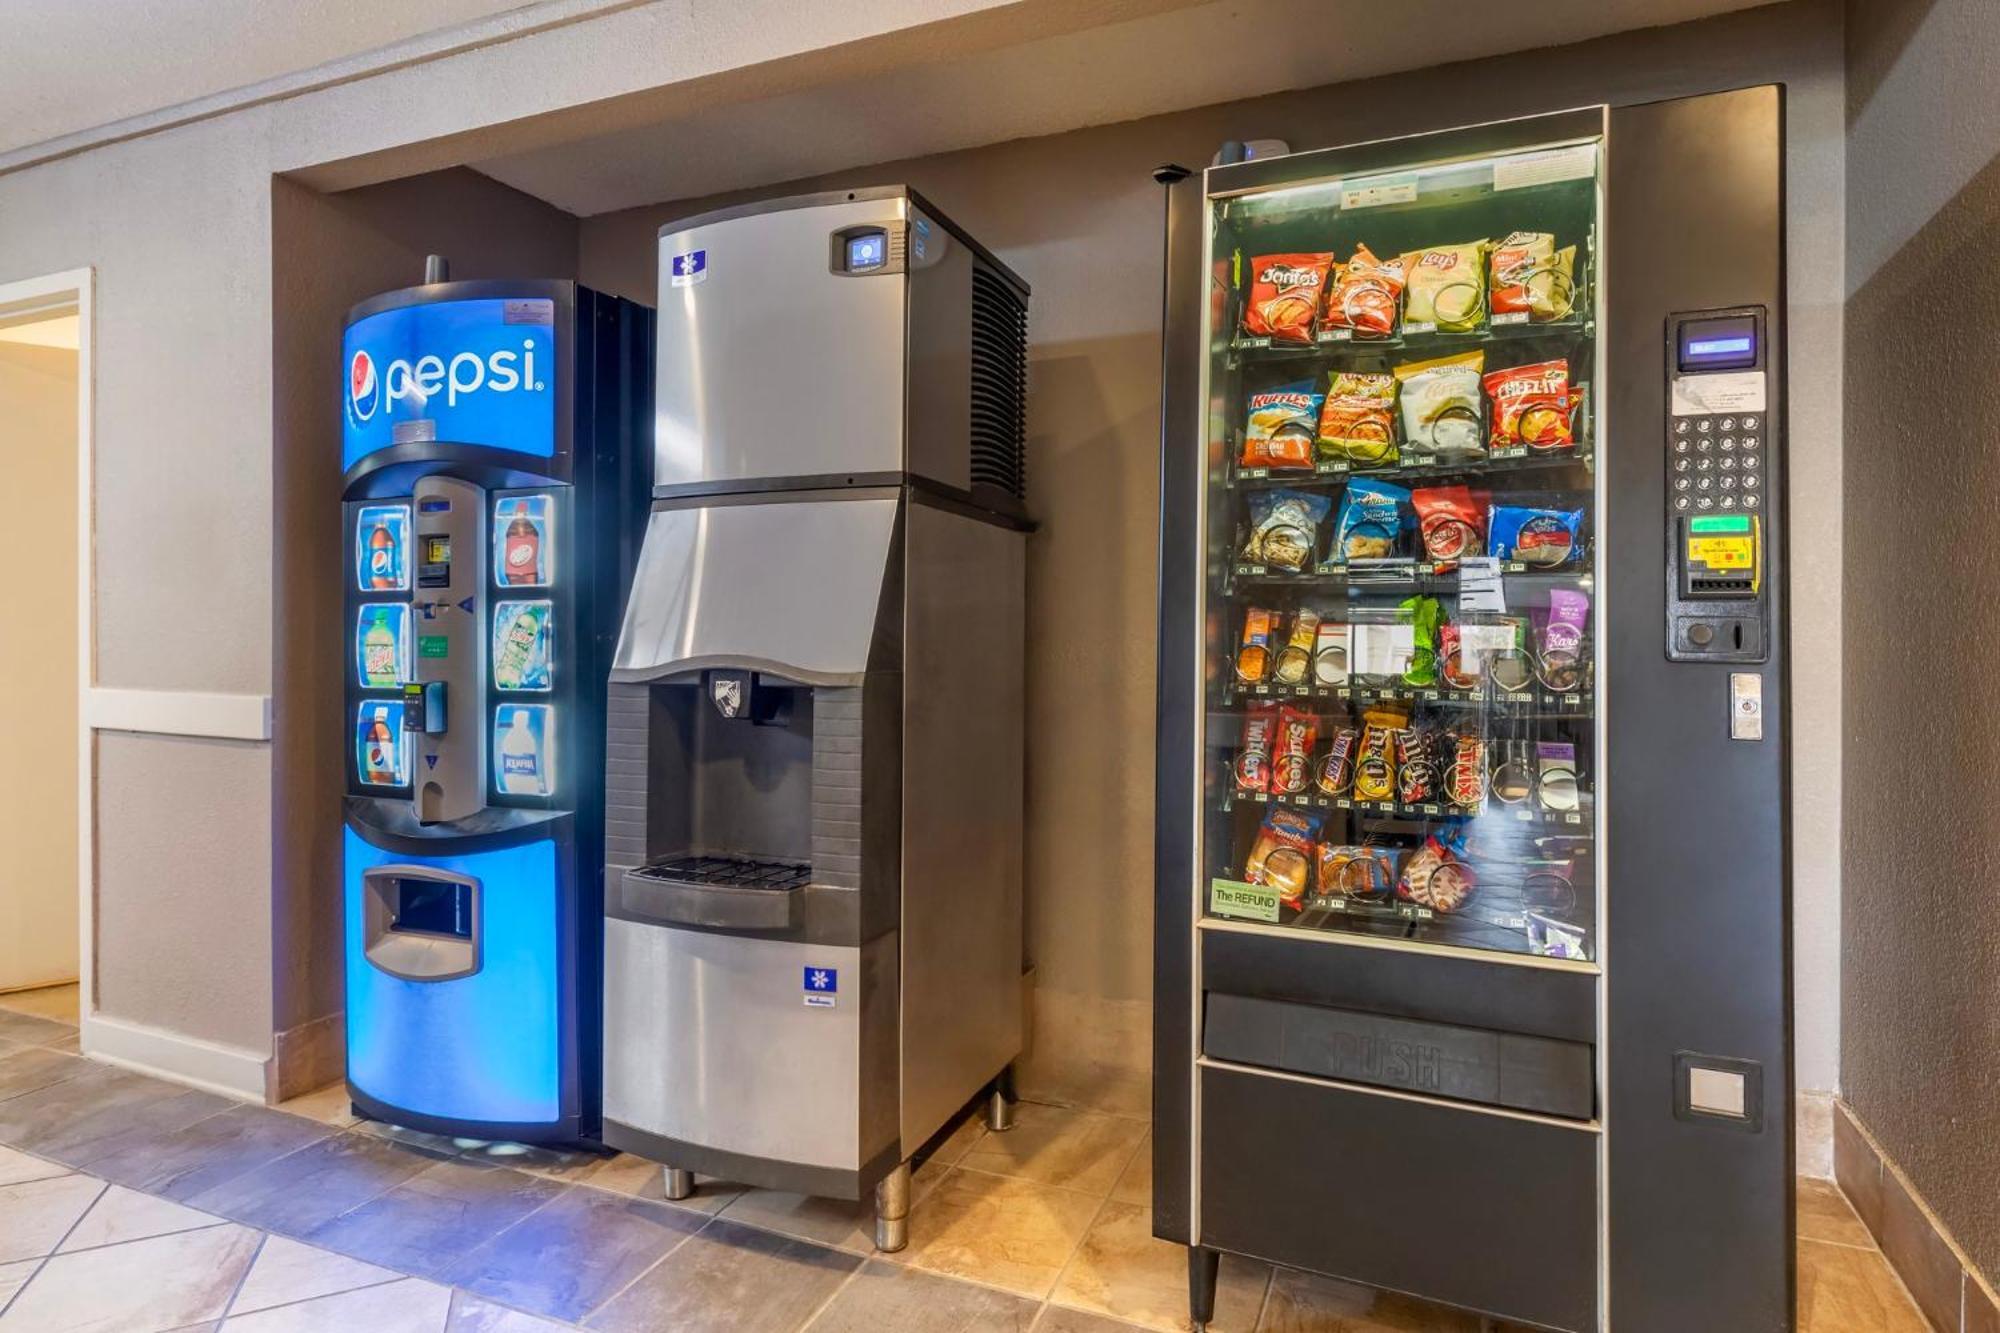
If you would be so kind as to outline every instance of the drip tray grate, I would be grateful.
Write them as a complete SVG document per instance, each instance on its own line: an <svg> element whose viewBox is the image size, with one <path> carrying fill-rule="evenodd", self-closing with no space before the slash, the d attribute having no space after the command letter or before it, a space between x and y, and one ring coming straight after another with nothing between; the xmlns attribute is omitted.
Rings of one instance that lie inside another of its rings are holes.
<svg viewBox="0 0 2000 1333"><path fill-rule="evenodd" d="M798 863L737 857L691 856L650 864L632 873L644 878L688 884L752 889L789 890L805 887L811 880L811 866Z"/></svg>

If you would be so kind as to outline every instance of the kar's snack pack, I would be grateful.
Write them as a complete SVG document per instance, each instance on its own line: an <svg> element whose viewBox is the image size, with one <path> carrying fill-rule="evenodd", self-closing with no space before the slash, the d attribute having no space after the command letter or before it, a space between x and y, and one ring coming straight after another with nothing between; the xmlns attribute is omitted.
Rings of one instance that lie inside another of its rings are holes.
<svg viewBox="0 0 2000 1333"><path fill-rule="evenodd" d="M1552 568L1570 563L1580 556L1583 511L1496 505L1489 512L1489 556L1535 567Z"/></svg>
<svg viewBox="0 0 2000 1333"><path fill-rule="evenodd" d="M1409 490L1392 484L1364 477L1354 477L1346 485L1336 530L1333 557L1342 562L1389 558L1396 555L1404 525L1404 511L1410 500Z"/></svg>
<svg viewBox="0 0 2000 1333"><path fill-rule="evenodd" d="M1236 788L1252 792L1268 792L1271 769L1271 755L1278 722L1279 705L1273 702L1252 704L1246 711L1242 745L1234 761L1232 775Z"/></svg>
<svg viewBox="0 0 2000 1333"><path fill-rule="evenodd" d="M1385 261L1377 258L1366 246L1358 244L1353 258L1344 265L1335 265L1321 320L1322 329L1350 329L1356 337L1387 337L1394 331L1399 303L1405 284L1406 257L1398 256Z"/></svg>
<svg viewBox="0 0 2000 1333"><path fill-rule="evenodd" d="M1394 377L1399 382L1404 441L1410 447L1443 455L1467 457L1484 454L1480 409L1484 352L1476 350L1446 357L1395 366Z"/></svg>
<svg viewBox="0 0 2000 1333"><path fill-rule="evenodd" d="M1576 251L1574 245L1557 250L1553 234L1516 231L1497 244L1491 254L1491 311L1496 323L1511 316L1514 323L1523 317L1534 323L1563 319L1573 309L1576 295L1572 276Z"/></svg>
<svg viewBox="0 0 2000 1333"><path fill-rule="evenodd" d="M1391 893L1396 881L1396 852L1387 848L1369 845L1346 845L1322 842L1317 850L1318 872L1317 881L1319 895L1367 901L1386 899Z"/></svg>
<svg viewBox="0 0 2000 1333"><path fill-rule="evenodd" d="M1492 447L1498 450L1523 445L1542 452L1568 446L1573 442L1570 424L1571 394L1566 360L1557 360L1490 371L1484 375L1483 386L1492 403Z"/></svg>
<svg viewBox="0 0 2000 1333"><path fill-rule="evenodd" d="M1244 684L1256 684L1265 681L1271 665L1271 642L1274 636L1277 622L1277 613L1264 608L1250 608L1246 611L1243 632L1235 669L1237 679Z"/></svg>
<svg viewBox="0 0 2000 1333"><path fill-rule="evenodd" d="M1436 330L1462 332L1478 328L1485 315L1485 258L1490 242L1483 240L1410 252L1402 256L1408 276L1403 320L1406 333Z"/></svg>
<svg viewBox="0 0 2000 1333"><path fill-rule="evenodd" d="M1252 527L1241 556L1247 562L1290 573L1302 572L1311 561L1318 544L1320 526L1332 507L1328 496L1276 489L1251 495L1249 506Z"/></svg>
<svg viewBox="0 0 2000 1333"><path fill-rule="evenodd" d="M1273 670L1274 683L1286 686L1305 685L1309 675L1320 622L1320 615L1314 610L1302 608L1294 615L1284 644L1277 656Z"/></svg>
<svg viewBox="0 0 2000 1333"><path fill-rule="evenodd" d="M1433 831L1405 865L1396 887L1397 896L1440 913L1451 913L1464 906L1474 892L1476 882L1470 867L1465 862L1465 833L1462 827Z"/></svg>
<svg viewBox="0 0 2000 1333"><path fill-rule="evenodd" d="M1546 688L1560 692L1574 691L1580 686L1583 673L1583 645L1590 607L1589 596L1578 589L1556 588L1550 590L1546 617L1538 617L1538 674Z"/></svg>
<svg viewBox="0 0 2000 1333"><path fill-rule="evenodd" d="M1275 807L1267 814L1260 828L1245 867L1244 878L1250 883L1271 885L1277 889L1282 902L1296 908L1308 887L1313 847L1322 821L1320 813L1287 807Z"/></svg>
<svg viewBox="0 0 2000 1333"><path fill-rule="evenodd" d="M1411 494L1425 556L1433 561L1451 563L1469 555L1478 555L1484 548L1484 511L1471 490L1462 485L1416 489Z"/></svg>
<svg viewBox="0 0 2000 1333"><path fill-rule="evenodd" d="M1332 374L1318 423L1317 442L1322 453L1366 466L1396 461L1394 419L1396 380L1392 374L1344 372Z"/></svg>
<svg viewBox="0 0 2000 1333"><path fill-rule="evenodd" d="M1270 791L1272 795L1293 795L1307 792L1312 776L1311 758L1318 737L1318 719L1307 711L1287 705L1280 710L1272 768Z"/></svg>
<svg viewBox="0 0 2000 1333"><path fill-rule="evenodd" d="M1323 395L1315 390L1313 381L1300 381L1249 395L1241 461L1244 467L1311 470L1314 464L1314 443Z"/></svg>
<svg viewBox="0 0 2000 1333"><path fill-rule="evenodd" d="M1292 253L1257 256L1251 262L1251 290L1244 317L1244 331L1247 335L1269 337L1273 343L1311 344L1328 274L1334 258L1331 253Z"/></svg>

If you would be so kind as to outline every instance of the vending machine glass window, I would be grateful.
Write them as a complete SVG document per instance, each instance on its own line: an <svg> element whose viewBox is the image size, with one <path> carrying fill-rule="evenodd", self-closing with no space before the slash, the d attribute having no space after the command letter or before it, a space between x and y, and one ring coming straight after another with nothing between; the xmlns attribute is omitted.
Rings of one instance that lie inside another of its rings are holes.
<svg viewBox="0 0 2000 1333"><path fill-rule="evenodd" d="M1594 960L1599 913L1596 845L1598 556L1603 538L1595 461L1599 145L1594 139L1211 199L1208 223L1208 461L1205 506L1202 906L1208 920L1569 960ZM1733 506L1734 460L1721 455L1682 484Z"/></svg>

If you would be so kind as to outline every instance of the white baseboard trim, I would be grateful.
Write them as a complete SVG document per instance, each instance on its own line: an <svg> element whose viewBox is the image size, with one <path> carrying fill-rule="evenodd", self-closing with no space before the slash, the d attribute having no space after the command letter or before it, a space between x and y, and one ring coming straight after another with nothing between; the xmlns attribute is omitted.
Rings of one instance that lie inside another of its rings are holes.
<svg viewBox="0 0 2000 1333"><path fill-rule="evenodd" d="M265 1099L267 1055L252 1050L205 1041L126 1020L95 1014L83 1018L80 1028L82 1053L88 1057L207 1091L262 1105Z"/></svg>
<svg viewBox="0 0 2000 1333"><path fill-rule="evenodd" d="M262 741L272 738L271 700L269 695L228 694L92 687L87 693L87 719L93 729L155 734Z"/></svg>

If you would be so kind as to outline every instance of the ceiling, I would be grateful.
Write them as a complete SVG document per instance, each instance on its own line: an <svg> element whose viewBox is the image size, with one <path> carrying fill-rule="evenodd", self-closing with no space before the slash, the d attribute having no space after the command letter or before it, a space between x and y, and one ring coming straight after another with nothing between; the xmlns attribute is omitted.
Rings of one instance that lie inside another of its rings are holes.
<svg viewBox="0 0 2000 1333"><path fill-rule="evenodd" d="M849 168L1146 116L1268 93L1537 48L1757 6L1770 0L1517 0L1514 4L1428 0L1224 0L839 83L808 85L754 102L714 101L691 114L648 126L470 164L489 175L579 216L744 188Z"/></svg>
<svg viewBox="0 0 2000 1333"><path fill-rule="evenodd" d="M80 318L76 313L49 317L40 317L12 324L0 323L0 342L39 347L78 349L80 345Z"/></svg>
<svg viewBox="0 0 2000 1333"><path fill-rule="evenodd" d="M0 0L0 153L289 74L506 11L535 7L520 0L336 0Z"/></svg>

